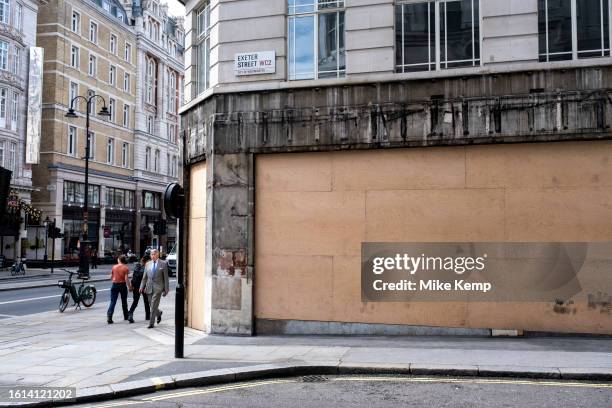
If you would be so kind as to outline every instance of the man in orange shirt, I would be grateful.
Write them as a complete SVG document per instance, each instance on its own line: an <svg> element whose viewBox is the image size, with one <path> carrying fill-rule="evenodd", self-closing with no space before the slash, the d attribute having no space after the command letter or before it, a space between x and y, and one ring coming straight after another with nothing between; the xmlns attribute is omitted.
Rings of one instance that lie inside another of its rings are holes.
<svg viewBox="0 0 612 408"><path fill-rule="evenodd" d="M125 321L129 319L127 296L128 290L132 291L131 283L129 279L129 269L127 265L127 258L122 254L118 259L118 263L113 266L110 277L112 281L111 292L111 301L107 313L107 323L112 325L113 321L112 318L117 300L119 295L121 295L122 308Z"/></svg>

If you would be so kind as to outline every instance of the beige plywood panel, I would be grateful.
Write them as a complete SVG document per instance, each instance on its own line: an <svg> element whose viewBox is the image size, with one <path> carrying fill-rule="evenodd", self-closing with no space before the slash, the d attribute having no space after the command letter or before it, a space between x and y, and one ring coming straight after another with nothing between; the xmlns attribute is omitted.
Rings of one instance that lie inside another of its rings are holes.
<svg viewBox="0 0 612 408"><path fill-rule="evenodd" d="M207 222L206 213L206 189L207 171L206 162L191 166L190 183L191 192L189 206L189 252L188 257L189 261L187 265L187 319L189 327L200 330L205 330L204 292L205 280L206 226Z"/></svg>

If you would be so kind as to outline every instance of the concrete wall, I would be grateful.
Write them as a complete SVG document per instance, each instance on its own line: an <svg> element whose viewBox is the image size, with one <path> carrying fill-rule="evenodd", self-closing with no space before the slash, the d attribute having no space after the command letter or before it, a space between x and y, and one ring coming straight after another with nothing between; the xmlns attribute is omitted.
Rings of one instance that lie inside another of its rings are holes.
<svg viewBox="0 0 612 408"><path fill-rule="evenodd" d="M583 284L584 290L571 305L557 305L554 298L547 303L454 303L450 302L362 303L360 288L360 246L363 241L387 242L505 241L612 241L612 165L612 141L576 142L400 149L341 152L260 155L256 156L255 255L255 318L267 319L375 323L478 328L520 329L538 331L612 333L612 321L607 310L587 306L586 295L601 289L605 277L593 276Z"/></svg>

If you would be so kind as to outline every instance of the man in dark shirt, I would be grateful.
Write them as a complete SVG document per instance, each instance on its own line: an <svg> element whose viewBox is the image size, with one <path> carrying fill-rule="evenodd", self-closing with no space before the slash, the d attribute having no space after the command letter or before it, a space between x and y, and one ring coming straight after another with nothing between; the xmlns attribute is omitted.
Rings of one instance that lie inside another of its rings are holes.
<svg viewBox="0 0 612 408"><path fill-rule="evenodd" d="M132 284L133 301L129 311L129 322L134 324L133 314L135 310L138 305L141 294L139 290L144 273L146 263L150 260L149 256L145 255L135 266L134 271L131 282ZM142 293L145 309L146 320L150 320L150 309L148 297L147 293Z"/></svg>

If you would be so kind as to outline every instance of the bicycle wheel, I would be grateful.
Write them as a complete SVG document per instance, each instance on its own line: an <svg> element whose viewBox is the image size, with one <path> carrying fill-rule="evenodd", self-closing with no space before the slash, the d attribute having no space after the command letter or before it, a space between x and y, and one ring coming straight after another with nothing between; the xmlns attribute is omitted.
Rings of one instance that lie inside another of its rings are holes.
<svg viewBox="0 0 612 408"><path fill-rule="evenodd" d="M87 286L85 287L84 287L81 293L81 301L85 307L91 307L94 303L96 299L96 295L97 291L96 291L95 287Z"/></svg>
<svg viewBox="0 0 612 408"><path fill-rule="evenodd" d="M64 312L70 300L70 295L68 290L66 289L63 293L61 297L59 305L59 309L60 313Z"/></svg>

